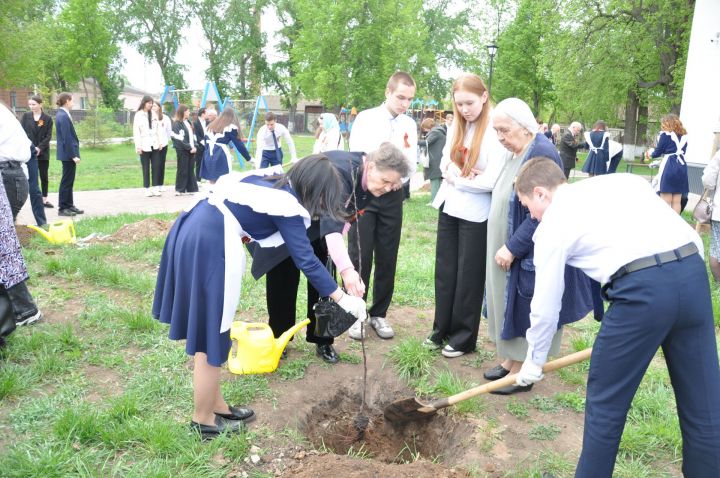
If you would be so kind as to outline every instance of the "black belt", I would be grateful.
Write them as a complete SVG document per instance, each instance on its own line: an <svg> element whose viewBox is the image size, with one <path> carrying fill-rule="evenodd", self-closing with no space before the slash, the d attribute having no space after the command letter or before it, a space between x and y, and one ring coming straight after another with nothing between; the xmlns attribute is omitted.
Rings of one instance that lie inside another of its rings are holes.
<svg viewBox="0 0 720 478"><path fill-rule="evenodd" d="M610 278L611 282L630 273L651 267L660 265L666 263L677 261L692 255L698 253L696 243L692 242L673 250L664 252L637 259L619 268Z"/></svg>

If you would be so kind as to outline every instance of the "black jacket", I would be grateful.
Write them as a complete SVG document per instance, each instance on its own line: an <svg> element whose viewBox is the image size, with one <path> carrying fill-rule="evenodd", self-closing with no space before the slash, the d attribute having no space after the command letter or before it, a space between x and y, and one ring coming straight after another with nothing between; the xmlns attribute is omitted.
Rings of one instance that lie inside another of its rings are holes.
<svg viewBox="0 0 720 478"><path fill-rule="evenodd" d="M575 137L569 129L563 134L558 146L559 153L564 167L566 169L570 169L575 167L577 158L577 150L585 146L585 142L580 142L580 138Z"/></svg>
<svg viewBox="0 0 720 478"><path fill-rule="evenodd" d="M53 122L52 118L43 111L37 123L35 122L32 111L24 113L21 119L21 124L26 134L31 141L33 145L41 150L37 158L40 161L49 161L49 156L50 142L52 138Z"/></svg>

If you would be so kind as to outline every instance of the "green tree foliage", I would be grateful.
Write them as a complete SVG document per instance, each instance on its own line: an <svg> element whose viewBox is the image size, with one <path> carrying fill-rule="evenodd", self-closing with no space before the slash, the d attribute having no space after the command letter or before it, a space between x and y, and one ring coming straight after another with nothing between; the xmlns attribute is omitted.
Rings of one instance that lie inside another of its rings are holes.
<svg viewBox="0 0 720 478"><path fill-rule="evenodd" d="M260 74L265 65L261 50L265 40L260 30L259 15L266 1L262 0L191 0L191 6L199 21L208 44L208 48L204 53L210 65L206 72L210 80L215 82L222 96L235 96L246 98L260 94Z"/></svg>
<svg viewBox="0 0 720 478"><path fill-rule="evenodd" d="M121 33L122 39L137 48L139 52L147 58L156 62L160 68L165 84L173 85L177 88L185 88L185 83L183 77L183 65L177 62L178 50L190 20L188 15L189 9L189 4L187 0L107 0L112 4L115 14L116 30Z"/></svg>
<svg viewBox="0 0 720 478"><path fill-rule="evenodd" d="M424 85L435 67L431 52L425 51L428 29L423 19L422 0L402 0L391 2L376 0L357 2L350 0L297 0L295 4L299 34L292 48L294 68L297 80L305 96L322 100L327 107L334 108L344 104L366 107L382 101L386 79L396 70L411 71L420 85Z"/></svg>
<svg viewBox="0 0 720 478"><path fill-rule="evenodd" d="M111 29L114 18L103 1L93 0L68 0L57 19L55 27L65 38L58 52L58 68L63 81L74 84L85 78L95 78L100 87L105 105L112 108L118 108L120 103L117 97L123 85L119 83L118 71L120 66L119 57L120 51L113 36ZM93 98L86 95L96 107L99 103L100 98Z"/></svg>
<svg viewBox="0 0 720 478"><path fill-rule="evenodd" d="M559 21L556 11L561 2L554 0L519 0L514 20L501 32L497 41L498 48L492 85L492 97L498 101L508 97L517 97L529 104L536 116L549 109L554 99L553 86L549 61L549 50L554 48Z"/></svg>

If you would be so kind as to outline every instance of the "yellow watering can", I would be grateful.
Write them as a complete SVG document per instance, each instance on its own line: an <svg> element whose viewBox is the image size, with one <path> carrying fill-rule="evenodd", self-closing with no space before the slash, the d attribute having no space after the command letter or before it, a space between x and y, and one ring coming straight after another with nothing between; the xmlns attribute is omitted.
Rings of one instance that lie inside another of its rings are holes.
<svg viewBox="0 0 720 478"><path fill-rule="evenodd" d="M28 225L29 228L37 232L49 242L53 244L74 244L76 241L76 234L74 224L71 220L61 220L48 224L48 230L32 225Z"/></svg>
<svg viewBox="0 0 720 478"><path fill-rule="evenodd" d="M251 323L236 321L231 325L230 336L233 342L228 359L228 369L235 374L255 374L272 372L277 368L282 352L289 341L298 330L310 323L308 318L288 330L276 339L269 325L265 323Z"/></svg>

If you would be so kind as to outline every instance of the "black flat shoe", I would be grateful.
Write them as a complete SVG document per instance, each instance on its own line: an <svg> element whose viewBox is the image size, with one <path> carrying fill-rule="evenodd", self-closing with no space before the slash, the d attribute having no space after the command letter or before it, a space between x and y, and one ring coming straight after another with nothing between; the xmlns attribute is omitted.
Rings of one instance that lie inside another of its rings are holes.
<svg viewBox="0 0 720 478"><path fill-rule="evenodd" d="M58 216L63 216L72 217L76 215L72 210L68 209L60 209L58 212Z"/></svg>
<svg viewBox="0 0 720 478"><path fill-rule="evenodd" d="M54 205L48 201L47 201L43 203L44 208L54 208Z"/></svg>
<svg viewBox="0 0 720 478"><path fill-rule="evenodd" d="M316 354L320 357L327 363L333 364L338 363L340 359L332 344L316 344Z"/></svg>
<svg viewBox="0 0 720 478"><path fill-rule="evenodd" d="M241 421L228 420L216 415L215 418L215 426L206 425L191 421L189 427L191 431L198 433L203 441L214 439L222 433L240 433L244 427L244 423Z"/></svg>
<svg viewBox="0 0 720 478"><path fill-rule="evenodd" d="M531 384L526 386L514 385L507 386L490 392L491 394L502 395L512 395L516 393L525 392L532 390L534 384Z"/></svg>
<svg viewBox="0 0 720 478"><path fill-rule="evenodd" d="M494 381L504 377L509 374L509 370L504 369L501 365L497 365L483 374L484 378L491 381Z"/></svg>
<svg viewBox="0 0 720 478"><path fill-rule="evenodd" d="M286 348L282 351L281 356L281 360L287 358L288 352L287 348Z"/></svg>
<svg viewBox="0 0 720 478"><path fill-rule="evenodd" d="M227 420L249 422L255 419L255 414L253 410L249 408L244 408L229 406L230 412L229 414L219 413L215 412L215 415L223 418Z"/></svg>
<svg viewBox="0 0 720 478"><path fill-rule="evenodd" d="M77 208L78 207L72 206L67 209L73 212L78 215L80 214L84 214L84 211Z"/></svg>

